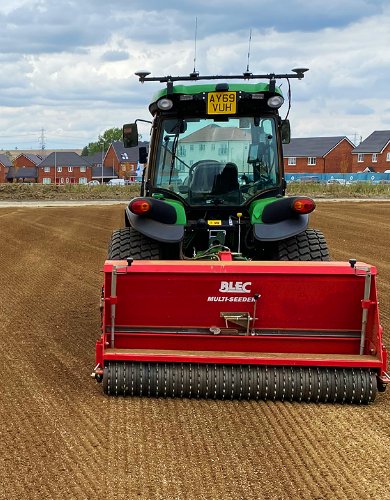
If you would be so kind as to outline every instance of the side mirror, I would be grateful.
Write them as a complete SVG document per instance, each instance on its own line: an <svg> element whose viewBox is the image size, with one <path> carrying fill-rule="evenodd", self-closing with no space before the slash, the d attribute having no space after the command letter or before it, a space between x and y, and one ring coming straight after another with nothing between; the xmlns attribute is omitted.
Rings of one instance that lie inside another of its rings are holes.
<svg viewBox="0 0 390 500"><path fill-rule="evenodd" d="M139 163L142 164L146 164L147 162L148 155L146 147L139 147Z"/></svg>
<svg viewBox="0 0 390 500"><path fill-rule="evenodd" d="M125 148L127 148L134 147L138 145L138 130L137 125L138 124L135 123L131 124L127 124L123 125L123 143Z"/></svg>
<svg viewBox="0 0 390 500"><path fill-rule="evenodd" d="M281 133L282 143L285 144L289 144L291 139L291 133L290 124L289 120L282 120L281 127Z"/></svg>

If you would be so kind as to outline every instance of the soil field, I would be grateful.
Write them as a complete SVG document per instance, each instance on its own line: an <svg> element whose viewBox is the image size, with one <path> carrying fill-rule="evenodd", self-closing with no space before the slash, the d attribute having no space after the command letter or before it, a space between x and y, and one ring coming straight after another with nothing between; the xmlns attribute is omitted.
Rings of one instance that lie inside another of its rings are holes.
<svg viewBox="0 0 390 500"><path fill-rule="evenodd" d="M89 378L94 364L94 344L99 335L99 299L102 276L100 272L111 231L122 225L122 206L101 206L40 208L22 207L0 209L1 240L0 245L0 328L2 343L0 367L2 378L0 393L0 499L7 499L233 499L317 499L390 499L390 474L388 470L390 447L389 415L390 391L379 395L374 404L365 407L336 405L269 402L184 400L172 399L109 398L103 395L102 388ZM386 341L390 344L390 243L389 224L390 202L363 203L337 203L321 202L312 218L312 226L324 230L335 261L353 257L378 266L381 315Z"/></svg>

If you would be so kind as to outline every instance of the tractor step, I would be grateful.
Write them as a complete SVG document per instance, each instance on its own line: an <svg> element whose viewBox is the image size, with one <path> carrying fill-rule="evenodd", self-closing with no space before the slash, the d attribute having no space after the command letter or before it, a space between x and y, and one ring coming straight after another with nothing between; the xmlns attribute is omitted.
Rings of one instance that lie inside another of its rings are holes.
<svg viewBox="0 0 390 500"><path fill-rule="evenodd" d="M377 388L376 372L369 369L353 368L340 368L289 366L208 364L190 363L170 363L126 362L108 361L104 369L103 376L103 389L109 395L122 396L165 397L222 399L273 400L309 402L367 404L375 399Z"/></svg>

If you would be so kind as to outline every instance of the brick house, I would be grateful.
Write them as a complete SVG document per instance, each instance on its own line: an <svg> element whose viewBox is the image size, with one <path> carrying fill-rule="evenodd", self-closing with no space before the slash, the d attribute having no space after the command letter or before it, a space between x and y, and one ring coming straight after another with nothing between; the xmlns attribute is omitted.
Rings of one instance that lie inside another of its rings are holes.
<svg viewBox="0 0 390 500"><path fill-rule="evenodd" d="M92 180L98 180L100 183L105 182L118 177L114 165L114 161L111 162L111 166L108 166L106 160L105 162L106 153L102 152L98 152L88 156L83 157L92 165Z"/></svg>
<svg viewBox="0 0 390 500"><path fill-rule="evenodd" d="M20 155L16 157L13 161L13 166L17 168L30 167L37 167L42 161L45 157L47 155L38 155L26 153L21 153Z"/></svg>
<svg viewBox="0 0 390 500"><path fill-rule="evenodd" d="M301 172L314 173L346 173L352 171L352 157L351 153L355 145L345 136L339 136L335 137L296 138L291 140L290 144L283 144L284 160L285 173L297 173Z"/></svg>
<svg viewBox="0 0 390 500"><path fill-rule="evenodd" d="M70 184L85 184L92 179L92 165L83 157L73 152L53 152L38 165L38 182L45 184L57 184L61 185Z"/></svg>
<svg viewBox="0 0 390 500"><path fill-rule="evenodd" d="M22 153L13 160L13 166L9 170L6 179L9 182L25 182L36 183L38 180L38 171L37 166L44 159L44 155L37 155L25 153Z"/></svg>
<svg viewBox="0 0 390 500"><path fill-rule="evenodd" d="M361 172L367 170L374 172L385 172L386 170L390 170L390 130L385 131L375 131L356 147L352 151L352 172Z"/></svg>
<svg viewBox="0 0 390 500"><path fill-rule="evenodd" d="M10 159L7 155L3 154L0 154L0 183L4 183L7 182L6 176L7 176L10 167L11 168L12 167L12 163Z"/></svg>
<svg viewBox="0 0 390 500"><path fill-rule="evenodd" d="M110 169L114 169L118 178L123 178L131 180L135 180L139 157L139 147L148 147L148 142L140 142L138 146L131 148L124 148L122 141L114 141L110 146L104 158L104 166Z"/></svg>

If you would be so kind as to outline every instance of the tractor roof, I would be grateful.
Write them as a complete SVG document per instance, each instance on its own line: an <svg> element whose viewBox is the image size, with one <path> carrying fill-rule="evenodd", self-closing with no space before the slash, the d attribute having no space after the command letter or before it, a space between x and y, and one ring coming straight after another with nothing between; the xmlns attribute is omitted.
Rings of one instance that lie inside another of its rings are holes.
<svg viewBox="0 0 390 500"><path fill-rule="evenodd" d="M172 94L193 95L218 91L218 84L212 84L188 85L176 85L172 87ZM269 83L229 83L228 91L240 91L250 93L265 93L269 92ZM161 98L167 96L167 88L163 88L153 96L152 103L155 102ZM272 95L276 94L283 95L279 87L276 86L275 90Z"/></svg>

